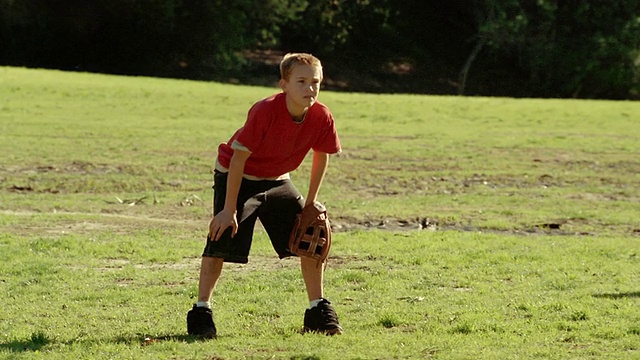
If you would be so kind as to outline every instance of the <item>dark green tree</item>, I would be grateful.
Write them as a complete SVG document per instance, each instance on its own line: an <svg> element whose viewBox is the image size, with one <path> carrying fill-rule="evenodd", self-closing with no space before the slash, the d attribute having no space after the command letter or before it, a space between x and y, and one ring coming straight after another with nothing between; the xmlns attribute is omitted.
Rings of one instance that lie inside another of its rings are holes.
<svg viewBox="0 0 640 360"><path fill-rule="evenodd" d="M640 90L640 66L638 59L640 48L640 2L636 0L620 0L589 2L580 0L558 1L541 0L537 1L513 0L506 1L488 0L479 0L474 3L478 27L477 44L485 45L490 57L499 65L510 64L515 67L512 72L523 74L528 96L605 98L616 99L627 98Z"/></svg>
<svg viewBox="0 0 640 360"><path fill-rule="evenodd" d="M0 62L4 64L45 67L124 74L205 78L239 68L243 64L238 52L254 45L256 41L247 30L248 16L256 1L250 0L228 2L220 0L115 0L108 1L55 0L0 0Z"/></svg>

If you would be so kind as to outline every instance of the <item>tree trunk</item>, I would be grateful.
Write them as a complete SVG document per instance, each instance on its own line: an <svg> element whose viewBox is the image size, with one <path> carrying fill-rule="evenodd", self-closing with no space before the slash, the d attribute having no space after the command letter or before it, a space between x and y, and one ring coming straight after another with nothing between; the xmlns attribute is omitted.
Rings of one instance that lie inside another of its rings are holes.
<svg viewBox="0 0 640 360"><path fill-rule="evenodd" d="M485 45L486 41L484 37L480 37L479 39L460 72L459 76L458 87L458 95L464 95L468 73L473 62L483 47Z"/></svg>

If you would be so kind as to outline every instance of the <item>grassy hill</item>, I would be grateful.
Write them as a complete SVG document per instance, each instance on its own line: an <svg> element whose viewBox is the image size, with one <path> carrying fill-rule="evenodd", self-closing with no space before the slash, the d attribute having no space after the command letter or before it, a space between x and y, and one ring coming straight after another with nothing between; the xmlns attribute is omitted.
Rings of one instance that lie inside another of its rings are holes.
<svg viewBox="0 0 640 360"><path fill-rule="evenodd" d="M333 158L319 198L327 205L336 234L326 276L327 297L335 304L346 334L333 338L298 334L306 301L296 260L277 261L263 232L258 232L249 265L228 265L214 297L214 312L221 336L217 341L201 342L186 336L185 314L195 297L198 265L211 208L211 173L218 143L227 140L243 122L252 103L275 92L276 88L136 77L125 77L0 67L0 258L5 259L0 266L0 357L15 358L327 359L500 358L634 358L640 356L638 303L640 278L638 205L640 192L640 102L429 96L322 92L319 99L333 110L344 151ZM291 175L301 191L306 192L310 161Z"/></svg>

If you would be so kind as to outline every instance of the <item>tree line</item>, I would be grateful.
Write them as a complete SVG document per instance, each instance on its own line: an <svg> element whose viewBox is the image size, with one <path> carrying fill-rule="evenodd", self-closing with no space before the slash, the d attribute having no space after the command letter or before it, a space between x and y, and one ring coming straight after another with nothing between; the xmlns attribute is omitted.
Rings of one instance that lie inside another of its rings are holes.
<svg viewBox="0 0 640 360"><path fill-rule="evenodd" d="M0 65L53 68L66 70L207 80L235 79L241 83L277 77L277 67L261 54L301 51L314 53L324 61L329 86L349 91L402 92L504 96L622 99L640 98L640 0L451 0L447 1L429 0L136 0L0 0Z"/></svg>

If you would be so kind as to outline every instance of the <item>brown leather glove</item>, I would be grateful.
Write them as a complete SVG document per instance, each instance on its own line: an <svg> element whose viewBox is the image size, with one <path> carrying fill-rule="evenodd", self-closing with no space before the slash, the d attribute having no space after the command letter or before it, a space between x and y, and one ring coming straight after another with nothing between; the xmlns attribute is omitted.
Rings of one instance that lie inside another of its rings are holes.
<svg viewBox="0 0 640 360"><path fill-rule="evenodd" d="M289 249L291 253L301 257L308 257L317 260L318 265L326 261L331 247L331 229L326 210L323 204L316 202L304 207L300 214L298 214L289 239Z"/></svg>

